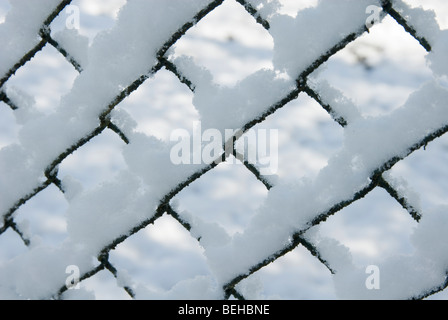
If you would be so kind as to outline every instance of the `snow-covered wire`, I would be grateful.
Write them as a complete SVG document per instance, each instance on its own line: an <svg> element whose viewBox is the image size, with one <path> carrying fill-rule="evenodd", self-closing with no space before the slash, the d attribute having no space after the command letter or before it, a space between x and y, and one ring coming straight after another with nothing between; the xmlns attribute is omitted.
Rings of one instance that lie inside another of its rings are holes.
<svg viewBox="0 0 448 320"><path fill-rule="evenodd" d="M351 119L340 113L332 101L326 101L320 92L309 83L309 76L331 57L369 30L362 24L356 26L306 63L295 78L293 86L289 87L264 108L241 123L239 135L231 138L231 153L224 152L218 156L214 162L182 176L180 180L160 195L154 212L143 213L145 218L133 224L129 228L103 243L97 253L99 264L84 272L80 281L90 278L102 270L108 270L115 278L119 278L119 272L109 260L109 253L117 246L139 231L154 223L165 214L170 215L190 233L194 227L194 222L176 212L171 203L176 195L205 174L216 168L219 163L226 161L231 154L236 156L255 177L270 191L276 186L257 169L256 165L250 162L237 152L235 144L241 135L266 119L302 94L306 94L320 104L345 131L351 126ZM222 4L225 0L201 1L206 4L187 18L176 28L168 30L169 36L156 48L153 61L148 57L150 68L128 81L130 83L99 108L95 125L84 132L79 139L70 139L69 143L61 144L59 149L45 163L43 175L45 178L15 200L1 215L3 222L0 228L0 235L9 230L16 232L27 246L31 247L31 241L14 221L17 210L35 196L53 183L64 193L64 186L58 178L58 166L71 154L108 129L117 134L127 145L133 140L111 118L111 113L117 106L151 77L164 68L172 73L195 94L202 84L197 83L168 56L167 51L190 29L216 8ZM244 300L244 296L237 288L238 284L257 271L302 245L332 273L338 272L317 245L306 236L307 231L321 223L344 208L361 199L377 187L382 188L418 221L422 215L400 191L384 177L384 173L412 153L448 132L448 123L444 123L433 130L427 131L408 143L404 151L374 162L367 176L369 183L363 185L350 194L336 197L313 213L293 232L289 234L289 242L254 263L250 261L241 269L235 269L234 274L223 276L222 297L227 299L232 296ZM12 75L47 45L54 46L79 73L83 73L86 68L73 55L51 36L50 24L71 1L65 0L58 3L42 23L36 35L41 38L33 47L18 58L0 79L0 98L15 111L22 107L14 103L3 89ZM392 17L428 51L432 50L431 42L418 33L418 29L410 24L394 6L394 1L380 1L384 12ZM277 27L261 15L250 1L237 0L266 30ZM448 282L444 278L444 282L410 298L422 298L446 288ZM45 297L62 298L68 287L60 283L58 289ZM126 285L122 288L134 299L135 291ZM200 235L197 240L202 240Z"/></svg>

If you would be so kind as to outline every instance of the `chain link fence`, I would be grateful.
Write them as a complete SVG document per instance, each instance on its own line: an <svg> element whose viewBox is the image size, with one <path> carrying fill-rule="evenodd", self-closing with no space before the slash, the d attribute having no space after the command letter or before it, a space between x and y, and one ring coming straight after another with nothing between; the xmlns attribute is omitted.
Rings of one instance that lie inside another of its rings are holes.
<svg viewBox="0 0 448 320"><path fill-rule="evenodd" d="M15 114L26 108L18 98L10 96L7 85L11 77L43 49L50 46L57 50L80 75L63 110L25 123L30 129L23 134L45 140L42 145L12 145L1 149L1 212L0 235L10 232L17 234L28 249L17 257L0 264L2 296L38 299L64 299L71 290L67 282L66 266L78 265L81 272L73 285L96 276L100 271L108 271L116 278L119 286L132 298L139 298L138 288L132 283L132 273L126 278L111 261L110 254L119 246L166 215L176 220L204 248L204 255L216 273L215 286L210 297L226 299L247 299L240 285L245 279L301 246L306 250L333 275L347 274L333 256L338 251L312 235L314 228L326 223L327 219L378 189L383 189L410 214L408 218L418 222L425 216L388 173L391 168L417 150L424 148L448 132L445 101L437 95L441 88L426 88L415 100L428 106L406 106L405 110L377 122L358 118L344 106L340 96L332 97L328 90L310 80L314 72L333 56L367 32L371 26L390 16L430 54L433 50L433 34L418 30L422 23L409 7L400 1L385 0L361 4L364 14L342 25L335 23L324 45L314 45L320 39L310 39L298 53L296 39L289 39L289 45L279 53L292 81L269 79L264 90L283 84L259 109L228 109L236 114L230 128L236 129L212 162L182 170L166 165L171 161L162 155L170 154L156 143L142 142L128 129L126 119L114 115L118 106L140 87L162 70L170 72L196 96L207 89L207 78L197 66L188 65L187 61L170 57L170 50L188 31L227 0L167 3L163 1L137 2L117 21L116 44L112 45L104 39L96 39L98 54L85 65L79 59L79 54L71 51L52 35L51 24L72 1L27 2L27 8L21 24L18 29L6 30L8 42L2 46L0 98ZM329 163L327 170L312 183L293 188L278 185L235 147L245 134L291 102L304 95L314 99L347 134L346 151ZM124 189L116 189L105 184L99 193L85 197L85 201L69 203L70 212L80 214L76 219L69 215L68 224L74 225L70 240L60 248L34 246L32 237L17 220L19 209L48 187L55 186L71 200L71 185L59 176L59 166L78 150L106 132L113 132L137 154L141 151L141 163L131 156L137 178L124 177L119 183ZM219 239L218 231L201 227L195 219L179 211L173 201L177 195L228 160L234 156L266 188L268 195L267 209L253 223L254 227L240 237L229 240L223 245L207 245L215 235ZM428 283L411 285L405 298L422 299L444 290L448 284L446 276L448 265L443 268L431 260L435 270L432 276L423 271L420 277L433 279ZM280 30L291 36L287 23L281 25L266 13L269 2L237 0L239 4L268 32L278 37ZM132 14L137 22L144 14L136 11L153 8L149 18L156 21L145 30L136 22L134 27L129 21ZM353 1L337 1L344 22L353 5ZM100 55L107 55L112 50L117 50L117 58L109 64L102 65ZM148 178L158 189L144 187L145 166L155 168ZM332 10L331 0L317 5L315 12ZM95 233L102 233L97 240L84 239ZM246 243L258 243L262 250L254 249ZM349 283L360 276L341 277ZM320 21L318 25L325 30L327 21ZM353 164L361 159L363 170ZM378 138L367 135L371 129ZM283 211L292 211L291 215L281 215ZM355 286L364 287L366 282L362 281ZM370 5L372 15L364 10ZM142 46L138 41L149 41ZM306 17L299 14L296 20ZM128 189L128 195L121 194ZM229 98L223 95L216 98Z"/></svg>

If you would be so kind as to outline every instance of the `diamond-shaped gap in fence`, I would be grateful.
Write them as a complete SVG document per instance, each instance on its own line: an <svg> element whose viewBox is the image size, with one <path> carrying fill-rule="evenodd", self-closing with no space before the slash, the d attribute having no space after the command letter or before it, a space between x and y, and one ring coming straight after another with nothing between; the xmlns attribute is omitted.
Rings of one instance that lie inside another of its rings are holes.
<svg viewBox="0 0 448 320"><path fill-rule="evenodd" d="M30 238L32 245L42 245L57 246L63 242L67 237L66 220L66 211L68 204L63 194L55 185L52 184L33 197L18 209L14 214L15 220L19 225L25 225L28 230L25 235Z"/></svg>
<svg viewBox="0 0 448 320"><path fill-rule="evenodd" d="M15 75L10 78L7 83L7 87L15 87L26 94L34 98L35 102L35 108L40 111L47 113L57 110L60 102L60 98L69 92L78 73L70 63L51 45L46 45L43 49L36 54L33 59L18 70Z"/></svg>
<svg viewBox="0 0 448 320"><path fill-rule="evenodd" d="M404 255L412 254L414 249L410 241L410 237L417 223L403 207L382 188L377 187L364 198L357 201L346 207L329 218L325 222L320 224L319 231L322 236L328 237L336 240L349 249L352 256L354 265L366 268L368 265L380 263L385 258L403 254Z"/></svg>
<svg viewBox="0 0 448 320"><path fill-rule="evenodd" d="M427 145L427 146L416 151L408 157L398 163L390 170L392 175L399 177L404 177L418 199L420 200L422 209L422 215L440 205L448 205L447 196L448 198L448 169L447 165L448 161L448 135L446 134Z"/></svg>
<svg viewBox="0 0 448 320"><path fill-rule="evenodd" d="M125 4L126 0L114 0L110 1L98 0L72 0L69 6L64 9L54 20L51 25L52 31L57 32L62 30L66 27L72 28L76 28L80 34L89 38L90 44L96 36L102 32L106 32L115 25L117 15L121 7ZM79 21L79 26L75 24ZM76 15L79 11L79 17Z"/></svg>
<svg viewBox="0 0 448 320"><path fill-rule="evenodd" d="M119 270L123 270L131 281L130 285L138 298L147 298L151 299L162 296L173 288L177 283L198 277L211 275L203 253L203 249L195 238L176 220L172 216L165 214L150 225L133 235L117 246L115 250L111 250L109 261ZM176 298L187 299L190 297L184 296Z"/></svg>
<svg viewBox="0 0 448 320"><path fill-rule="evenodd" d="M260 69L273 69L272 61L273 55L273 40L269 33L238 3L233 0L226 0L223 4L209 14L179 40L172 51L174 57L189 56L194 58L195 63L211 71L215 82L221 85L232 86Z"/></svg>
<svg viewBox="0 0 448 320"><path fill-rule="evenodd" d="M81 289L87 291L87 296L94 294L95 300L130 300L132 299L124 289L118 285L117 280L109 270L102 270L94 275L84 280L79 283ZM71 292L68 293L70 295ZM66 295L67 293L63 293Z"/></svg>
<svg viewBox="0 0 448 320"><path fill-rule="evenodd" d="M0 149L14 143L18 141L18 134L20 127L17 123L14 115L14 111L7 105L3 102L0 102Z"/></svg>
<svg viewBox="0 0 448 320"><path fill-rule="evenodd" d="M247 299L275 299L294 300L335 299L331 273L327 267L323 264L306 249L300 245L297 248L264 267L239 283L235 288Z"/></svg>
<svg viewBox="0 0 448 320"><path fill-rule="evenodd" d="M174 130L179 129L184 129L190 132L192 131L194 122L199 120L199 116L197 111L192 104L193 94L187 86L181 83L177 77L171 72L165 69L162 69L144 83L126 99L121 103L117 107L112 113L112 118L117 117L124 117L119 113L123 111L130 115L130 122L135 122L136 126L134 131L144 133L149 136L154 136L165 141L169 141L170 137ZM130 129L123 128L123 132ZM120 121L116 121L118 126Z"/></svg>
<svg viewBox="0 0 448 320"><path fill-rule="evenodd" d="M0 23L3 23L5 20L7 14L11 7L9 1L0 1Z"/></svg>
<svg viewBox="0 0 448 320"><path fill-rule="evenodd" d="M26 253L29 249L24 243L20 236L13 230L10 228L4 232L0 237L0 262L5 263L21 254Z"/></svg>
<svg viewBox="0 0 448 320"><path fill-rule="evenodd" d="M77 181L84 189L88 189L98 187L102 182L112 180L121 170L126 168L125 160L122 155L122 148L125 144L118 134L106 128L101 134L95 137L66 158L59 166L58 178L62 180L71 179L68 181Z"/></svg>
<svg viewBox="0 0 448 320"><path fill-rule="evenodd" d="M400 107L406 102L410 94L431 78L431 72L426 64L425 57L427 53L425 49L392 18L388 16L380 23L375 25L370 29L370 33L365 33L345 48L330 58L316 73L317 78L327 80L331 85L340 90L348 97L353 100L358 107L361 114L365 116L377 116L387 114Z"/></svg>
<svg viewBox="0 0 448 320"><path fill-rule="evenodd" d="M178 205L178 211L181 216L184 211L190 215L206 223L216 223L225 230L227 234L232 235L238 232L242 232L248 225L252 217L267 195L266 187L238 160L232 156L229 156L226 162L221 163L213 170L208 172L200 179L195 181L183 190L174 198ZM205 198L209 201L200 201Z"/></svg>
<svg viewBox="0 0 448 320"><path fill-rule="evenodd" d="M329 114L313 99L303 92L298 98L288 103L281 109L253 128L246 135L246 140L240 139L236 144L238 152L243 152L243 148L250 142L255 140L255 147L253 142L252 147L256 149L253 153L264 154L268 155L264 160L265 164L252 163L260 169L272 167L279 178L289 180L305 178L311 179L315 177L321 169L325 167L329 159L334 154L342 147L343 139L343 128L333 120ZM278 132L278 141L274 141L275 137L273 133ZM266 137L266 144L264 145L262 138ZM268 149L271 144L273 150Z"/></svg>

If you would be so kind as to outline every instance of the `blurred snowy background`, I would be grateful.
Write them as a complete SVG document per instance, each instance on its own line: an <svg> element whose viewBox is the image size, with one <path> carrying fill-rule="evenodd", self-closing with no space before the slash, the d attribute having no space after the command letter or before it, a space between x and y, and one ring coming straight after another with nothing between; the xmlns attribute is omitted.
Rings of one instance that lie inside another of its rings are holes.
<svg viewBox="0 0 448 320"><path fill-rule="evenodd" d="M379 25L330 59L314 76L328 81L356 103L364 115L378 115L387 113L404 104L410 94L431 78L431 72L425 62L426 51L389 16ZM272 69L273 39L236 1L228 0L187 33L175 46L172 56L188 55L212 72L216 83L230 87L259 69ZM157 291L168 291L179 281L210 273L198 242L171 218L163 217L151 226L132 236L111 253L111 261L117 268L126 270L133 280ZM322 234L336 239L350 249L354 262L361 267L376 263L390 256L412 253L413 247L409 238L416 224L405 210L382 189L377 188L364 199L358 201L329 219L319 227ZM342 145L342 128L311 98L303 94L256 127L279 129L279 177L291 179L307 177L312 179ZM255 209L262 203L267 194L265 187L242 166L222 164L184 190L175 198L178 208L199 216L206 221L218 222L231 234L243 230ZM183 128L190 130L198 115L192 104L193 95L172 73L162 70L117 107L127 111L138 123L138 131L167 140L174 129ZM245 280L246 285L259 287L264 298L299 299L336 299L331 273L303 247L299 247ZM61 97L69 91L78 73L53 47L48 45L8 81L7 87L34 98L37 109L49 113L57 106ZM403 177L419 199L423 213L441 204L448 204L448 137L444 136L413 154L390 170L393 177ZM59 178L69 176L81 182L85 190L94 187L116 175L125 164L120 151L123 143L117 135L107 130L66 159L59 168ZM63 241L66 235L65 214L68 204L56 186L50 186L19 209L16 221L29 225L30 233L39 237L41 242L55 244ZM91 43L97 34L112 27L124 0L75 0L71 3L80 7L80 32ZM129 299L109 272L103 271L80 284L87 289L93 290L98 299ZM0 149L16 141L20 127L8 106L0 101ZM0 264L27 250L17 235L8 230L0 239ZM448 29L448 3L444 0L405 0L411 5L434 10L441 28ZM280 12L295 16L299 10L316 5L317 0L279 0L283 5ZM64 12L50 25L54 34L64 28L66 16ZM0 24L10 9L9 0L0 0ZM446 290L430 298L447 299Z"/></svg>

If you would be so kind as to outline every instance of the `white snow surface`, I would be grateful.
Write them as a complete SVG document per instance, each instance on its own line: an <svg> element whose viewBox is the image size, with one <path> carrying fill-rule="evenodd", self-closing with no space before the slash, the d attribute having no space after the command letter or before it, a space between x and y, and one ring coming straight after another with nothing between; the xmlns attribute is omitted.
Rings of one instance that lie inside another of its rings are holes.
<svg viewBox="0 0 448 320"><path fill-rule="evenodd" d="M364 1L328 0L326 1L320 1L316 7L307 8L298 12L296 18L286 15L279 15L272 18L270 34L271 33L274 39L275 46L274 55L274 65L278 70L287 71L290 76L295 79L313 63L339 42L349 35L365 28L366 18L366 8L370 5L378 5L380 1Z"/></svg>
<svg viewBox="0 0 448 320"><path fill-rule="evenodd" d="M38 35L44 21L56 7L60 2L57 0L45 0L37 2L23 1L11 1L12 6L4 22L0 26L0 39L4 46L7 50L2 50L0 54L0 74L3 76L7 72L17 63L16 59L23 56L35 46L39 42L40 38ZM13 38L11 34L15 35Z"/></svg>

